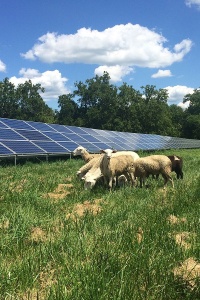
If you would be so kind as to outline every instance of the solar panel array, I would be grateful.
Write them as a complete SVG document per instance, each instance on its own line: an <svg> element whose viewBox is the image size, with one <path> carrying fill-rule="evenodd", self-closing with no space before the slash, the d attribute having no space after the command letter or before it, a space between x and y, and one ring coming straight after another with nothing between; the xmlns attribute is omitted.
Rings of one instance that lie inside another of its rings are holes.
<svg viewBox="0 0 200 300"><path fill-rule="evenodd" d="M53 155L70 154L74 149L80 145L84 147L91 153L97 153L102 149L113 148L117 150L132 150L136 151L141 150L171 149L182 148L200 148L200 140L186 139L150 134L144 134L93 129L89 128L63 125L45 123L4 118L0 118L0 156L13 156L27 155L31 156L42 155Z"/></svg>

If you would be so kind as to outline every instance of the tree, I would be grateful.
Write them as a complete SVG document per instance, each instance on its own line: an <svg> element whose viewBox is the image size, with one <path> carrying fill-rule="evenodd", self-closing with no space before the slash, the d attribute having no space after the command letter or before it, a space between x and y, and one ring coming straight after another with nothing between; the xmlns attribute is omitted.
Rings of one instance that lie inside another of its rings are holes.
<svg viewBox="0 0 200 300"><path fill-rule="evenodd" d="M189 114L196 115L200 115L200 87L199 89L195 89L193 94L189 94L185 95L184 100L183 98L183 103L187 102L188 100L189 102L189 106L187 110L186 110Z"/></svg>
<svg viewBox="0 0 200 300"><path fill-rule="evenodd" d="M173 126L173 129L170 135L172 136L181 137L183 136L183 130L184 118L185 114L182 108L174 104L172 105L170 105L169 108L170 113Z"/></svg>
<svg viewBox="0 0 200 300"><path fill-rule="evenodd" d="M103 72L105 73L101 76L96 75L94 78L86 80L86 83L84 84L81 82L75 83L75 87L77 88L74 92L74 96L78 98L77 101L79 104L79 109L80 113L79 116L83 121L85 127L91 127L101 129L106 129L111 130L113 117L115 116L116 110L115 111L116 106L117 88L109 83L110 78L107 72Z"/></svg>
<svg viewBox="0 0 200 300"><path fill-rule="evenodd" d="M19 113L19 102L17 97L15 88L14 84L11 83L8 78L6 78L1 82L0 83L0 117L5 118L17 118Z"/></svg>
<svg viewBox="0 0 200 300"><path fill-rule="evenodd" d="M42 88L40 84L32 84L31 80L30 80L28 81L27 81L23 84L19 84L17 88L17 93L20 109L20 118L24 120L45 122L52 123L53 123L55 115L54 111L50 108L48 106L44 101L40 95L40 92L44 92L44 88Z"/></svg>
<svg viewBox="0 0 200 300"><path fill-rule="evenodd" d="M73 94L67 94L69 95L65 95L59 96L58 102L58 106L60 109L59 113L58 111L57 114L57 120L59 124L74 125L76 124L76 120L78 116L78 106L73 99Z"/></svg>

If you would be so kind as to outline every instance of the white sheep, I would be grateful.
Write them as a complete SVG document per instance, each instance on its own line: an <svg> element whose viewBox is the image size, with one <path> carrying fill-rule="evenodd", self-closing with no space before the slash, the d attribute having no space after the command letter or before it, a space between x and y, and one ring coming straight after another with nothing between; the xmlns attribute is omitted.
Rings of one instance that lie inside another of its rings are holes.
<svg viewBox="0 0 200 300"><path fill-rule="evenodd" d="M99 166L95 168L95 166L90 169L82 178L83 181L84 179L84 187L87 191L89 189L91 190L99 179L103 177L102 172L101 174L100 164L99 162Z"/></svg>
<svg viewBox="0 0 200 300"><path fill-rule="evenodd" d="M95 164L95 167L97 163L100 167L100 161L103 156L104 155L97 155L99 156L95 157L88 162L79 169L76 174L79 179L82 179L85 175Z"/></svg>
<svg viewBox="0 0 200 300"><path fill-rule="evenodd" d="M72 152L73 156L77 156L80 155L85 162L89 162L92 159L99 156L101 154L96 153L98 154L92 154L87 151L87 149L82 146L79 146Z"/></svg>
<svg viewBox="0 0 200 300"><path fill-rule="evenodd" d="M127 177L123 174L121 175L117 178L118 186L121 187L125 187L125 185L126 185L128 181Z"/></svg>
<svg viewBox="0 0 200 300"><path fill-rule="evenodd" d="M108 184L110 190L112 189L113 181L115 181L116 177L123 174L127 174L127 169L135 160L132 155L120 155L115 157L114 158L113 153L115 153L115 150L107 149L102 151L104 154L100 164L101 173L102 173L104 177L104 181L106 185ZM136 155L137 159L136 160L138 159L138 155Z"/></svg>
<svg viewBox="0 0 200 300"><path fill-rule="evenodd" d="M140 187L142 187L144 183L146 178L150 175L156 175L160 174L163 176L164 180L164 190L168 181L170 181L172 185L173 188L174 186L173 180L170 174L172 171L172 163L170 159L165 155L150 155L150 156L139 158L129 166L128 165L127 171L130 176L131 176L133 185L135 185L135 180L138 176L140 179Z"/></svg>
<svg viewBox="0 0 200 300"><path fill-rule="evenodd" d="M85 189L92 189L96 183L103 175L100 168L101 159L99 160L94 162L94 163L91 169L81 178L85 181L84 184ZM138 154L132 151L121 151L117 152L116 150L108 149L104 150L100 150L105 154L106 152L108 156L111 157L117 157L123 155L128 155L126 154L133 156L134 160L135 159L139 157ZM116 182L116 178L113 178L114 182ZM102 159L102 156L101 157Z"/></svg>

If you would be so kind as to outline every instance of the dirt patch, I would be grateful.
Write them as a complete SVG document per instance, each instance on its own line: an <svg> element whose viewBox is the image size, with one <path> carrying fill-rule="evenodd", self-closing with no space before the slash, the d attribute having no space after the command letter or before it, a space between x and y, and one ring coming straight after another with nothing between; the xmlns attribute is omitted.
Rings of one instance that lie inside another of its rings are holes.
<svg viewBox="0 0 200 300"><path fill-rule="evenodd" d="M194 260L195 259L191 257L186 260L178 267L177 267L173 270L174 276L179 278L192 289L196 287L196 282L200 277L200 264Z"/></svg>
<svg viewBox="0 0 200 300"><path fill-rule="evenodd" d="M4 229L4 230L8 229L10 224L9 220L3 220L0 224L0 229Z"/></svg>
<svg viewBox="0 0 200 300"><path fill-rule="evenodd" d="M47 240L47 236L45 231L41 228L39 227L35 227L31 229L31 241L36 242L34 243L45 242Z"/></svg>
<svg viewBox="0 0 200 300"><path fill-rule="evenodd" d="M78 217L82 217L87 213L89 213L93 215L96 215L102 211L100 204L103 200L101 199L97 199L92 202L94 203L92 203L89 201L84 201L84 203L80 204L81 203L76 204L73 209L72 212L67 214L66 217L68 219L70 218L74 220L75 219L80 218Z"/></svg>
<svg viewBox="0 0 200 300"><path fill-rule="evenodd" d="M142 242L143 238L143 231L141 227L139 227L137 231L136 237L139 244Z"/></svg>
<svg viewBox="0 0 200 300"><path fill-rule="evenodd" d="M170 215L167 219L168 222L173 225L175 224L186 223L187 221L187 219L185 218L180 218L173 215Z"/></svg>
<svg viewBox="0 0 200 300"><path fill-rule="evenodd" d="M10 183L9 187L9 191L14 192L20 192L18 193L22 192L27 181L26 179L22 179L22 180L15 182Z"/></svg>
<svg viewBox="0 0 200 300"><path fill-rule="evenodd" d="M54 200L55 201L61 200L65 198L68 195L72 193L67 189L69 189L73 188L73 185L69 183L65 183L67 184L58 184L57 188L54 188L56 189L52 192L50 192L48 193L43 195L44 198L49 198Z"/></svg>
<svg viewBox="0 0 200 300"><path fill-rule="evenodd" d="M176 243L176 244L185 249L186 249L186 250L191 248L191 241L195 238L196 234L195 233L185 232L181 232L179 233L175 233L169 234L169 236L174 238Z"/></svg>

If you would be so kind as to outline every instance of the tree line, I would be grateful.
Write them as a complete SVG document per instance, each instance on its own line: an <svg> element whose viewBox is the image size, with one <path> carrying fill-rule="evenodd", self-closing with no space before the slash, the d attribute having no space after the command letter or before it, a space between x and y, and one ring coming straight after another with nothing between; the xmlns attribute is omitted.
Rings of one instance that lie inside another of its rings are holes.
<svg viewBox="0 0 200 300"><path fill-rule="evenodd" d="M183 102L190 101L189 107L184 110L176 105L167 105L168 93L166 89L157 89L152 85L142 86L140 91L125 83L118 87L110 83L110 76L106 71L102 76L96 76L83 82L75 82L75 87L72 93L61 95L58 98L58 109L54 110L46 104L41 95L44 89L40 84L33 84L30 80L16 87L6 77L0 84L0 117L4 118L19 119L30 121L53 123L108 130L153 134L172 136L187 138L200 139L200 89L195 89L193 94L184 95Z"/></svg>

